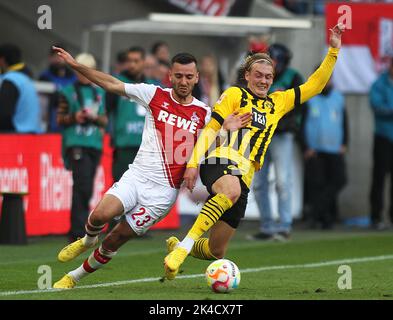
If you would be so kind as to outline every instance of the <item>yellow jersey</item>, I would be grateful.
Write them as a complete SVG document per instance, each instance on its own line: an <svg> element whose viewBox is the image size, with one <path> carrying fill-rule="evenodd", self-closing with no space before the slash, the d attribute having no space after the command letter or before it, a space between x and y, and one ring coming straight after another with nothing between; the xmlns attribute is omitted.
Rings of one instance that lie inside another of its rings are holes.
<svg viewBox="0 0 393 320"><path fill-rule="evenodd" d="M242 178L246 185L250 187L255 170L259 170L263 164L265 154L280 119L297 105L303 103L312 97L320 93L330 78L336 61L339 49L335 48L330 48L322 64L309 78L306 82L298 87L270 94L263 98L258 97L249 88L231 87L226 90L214 106L211 120L203 130L199 138L189 161L187 167L197 167L201 159L210 147L209 153L206 158L224 158L235 162L242 173ZM222 145L211 147L217 132L221 128L225 118L237 110L240 114L250 112L252 116L251 123L244 128L228 133L228 137Z"/></svg>

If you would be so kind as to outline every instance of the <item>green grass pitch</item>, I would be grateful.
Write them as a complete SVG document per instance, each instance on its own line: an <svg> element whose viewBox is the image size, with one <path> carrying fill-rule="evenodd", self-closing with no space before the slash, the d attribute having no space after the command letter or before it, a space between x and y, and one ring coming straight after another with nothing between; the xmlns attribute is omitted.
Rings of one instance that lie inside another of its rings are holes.
<svg viewBox="0 0 393 320"><path fill-rule="evenodd" d="M165 238L172 234L184 237L184 231L154 231L151 238L134 240L123 246L116 257L105 267L81 281L78 288L72 290L51 292L38 290L37 281L41 275L37 271L40 265L49 265L52 270L52 282L56 281L68 271L79 266L89 253L84 254L76 260L64 265L56 260L57 253L65 244L65 237L32 238L28 246L0 246L0 299L125 299L142 300L171 299L175 300L190 299L234 300L241 299L393 299L393 235L391 231L378 233L363 231L338 231L326 233L321 232L301 231L295 232L291 241L285 243L271 242L255 242L245 240L246 230L240 228L232 241L226 257L236 263L240 269L242 278L238 289L228 294L214 294L207 286L203 275L209 262L189 257L183 265L183 272L177 280L160 282L158 279L163 275L163 259L165 255ZM352 273L352 289L340 290L337 283L342 274L337 273L340 265L349 265Z"/></svg>

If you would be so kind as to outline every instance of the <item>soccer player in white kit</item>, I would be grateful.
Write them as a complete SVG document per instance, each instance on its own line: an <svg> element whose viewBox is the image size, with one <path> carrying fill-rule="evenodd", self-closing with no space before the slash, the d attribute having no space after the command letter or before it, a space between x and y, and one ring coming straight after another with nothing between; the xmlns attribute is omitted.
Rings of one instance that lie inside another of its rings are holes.
<svg viewBox="0 0 393 320"><path fill-rule="evenodd" d="M56 288L65 289L73 288L80 279L102 267L111 260L121 245L134 237L142 235L153 225L165 217L176 200L188 159L192 151L197 138L197 132L203 128L210 118L210 108L192 96L193 87L198 82L197 61L191 54L181 53L173 57L170 76L173 88L165 89L149 84L127 84L109 75L78 64L70 54L63 49L54 47L60 56L75 70L107 91L124 96L136 101L147 110L141 146L133 163L118 182L115 182L89 216L86 225L86 236L74 242L62 249L58 256L59 261L64 262L70 261L98 243L98 236L106 224L115 217L126 215L124 219L106 236L102 243L84 262L81 266L67 274L52 286ZM240 116L234 114L225 119L224 129L235 130L247 125L251 118L251 113Z"/></svg>

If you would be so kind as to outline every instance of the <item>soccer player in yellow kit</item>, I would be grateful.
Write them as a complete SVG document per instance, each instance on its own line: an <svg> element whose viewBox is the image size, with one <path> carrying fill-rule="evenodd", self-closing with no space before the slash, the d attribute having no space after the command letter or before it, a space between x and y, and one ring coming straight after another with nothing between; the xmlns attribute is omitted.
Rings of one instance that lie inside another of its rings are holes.
<svg viewBox="0 0 393 320"><path fill-rule="evenodd" d="M192 190L198 175L198 166L208 149L210 151L200 167L200 178L211 195L202 208L194 224L181 243L176 237L172 237L167 240L168 255L164 258L164 266L166 278L170 280L174 279L181 265L189 254L197 258L208 260L218 259L224 257L228 244L245 212L249 189L255 171L262 167L265 153L280 119L297 105L320 93L328 81L333 71L341 44L341 35L345 28L341 23L330 29L329 49L327 54L320 66L309 78L306 82L298 87L279 92L268 93L274 77L274 67L273 62L267 54L258 53L247 58L243 66L245 80L247 84L247 88L233 87L228 88L214 106L211 120L203 130L195 146L184 176L184 180L187 188ZM252 121L247 127L231 133L224 144L215 148L211 146L226 117L235 111L241 113L252 112ZM200 237L211 228L209 239Z"/></svg>

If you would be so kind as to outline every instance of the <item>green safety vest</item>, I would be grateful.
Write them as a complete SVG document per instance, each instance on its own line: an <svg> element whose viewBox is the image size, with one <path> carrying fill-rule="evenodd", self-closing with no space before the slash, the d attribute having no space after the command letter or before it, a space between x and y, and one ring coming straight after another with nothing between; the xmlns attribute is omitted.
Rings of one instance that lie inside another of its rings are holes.
<svg viewBox="0 0 393 320"><path fill-rule="evenodd" d="M139 146L142 141L142 136L145 120L146 109L144 107L124 96L118 96L116 108L110 113L110 120L112 124L112 130L111 134L112 138L112 142L115 147L130 147ZM118 75L117 78L126 83L135 83L123 75ZM151 81L147 81L144 83L151 83Z"/></svg>
<svg viewBox="0 0 393 320"><path fill-rule="evenodd" d="M99 115L105 114L104 101L104 91L100 88L90 86L74 84L65 87L60 91L65 97L69 105L69 113L74 113L84 108L90 109L91 110ZM63 135L63 148L76 147L88 147L102 150L103 142L103 130L98 126L92 123L80 125L76 123L65 128L62 133Z"/></svg>

